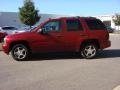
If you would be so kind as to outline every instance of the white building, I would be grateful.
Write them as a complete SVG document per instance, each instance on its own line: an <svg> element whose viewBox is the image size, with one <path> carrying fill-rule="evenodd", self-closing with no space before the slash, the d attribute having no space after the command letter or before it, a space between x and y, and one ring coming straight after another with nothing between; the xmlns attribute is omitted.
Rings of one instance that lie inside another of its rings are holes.
<svg viewBox="0 0 120 90"><path fill-rule="evenodd" d="M16 12L0 12L0 27L5 26L13 26L17 27L26 26L20 22L18 13ZM94 17L98 18L105 23L105 25L111 26L111 27L116 29L117 31L118 29L116 25L115 27L115 24L113 20L113 16L111 15L112 16L108 15L107 15L105 16L96 16ZM69 15L63 15L49 14L40 14L41 18L39 22L38 23L44 22L46 20L50 18L55 18L60 17L71 16Z"/></svg>
<svg viewBox="0 0 120 90"><path fill-rule="evenodd" d="M102 20L104 24L108 26L110 26L115 29L118 30L119 30L118 26L116 26L113 20L114 15L109 16L111 15L105 15L103 16L94 16L97 18L101 20L101 22Z"/></svg>

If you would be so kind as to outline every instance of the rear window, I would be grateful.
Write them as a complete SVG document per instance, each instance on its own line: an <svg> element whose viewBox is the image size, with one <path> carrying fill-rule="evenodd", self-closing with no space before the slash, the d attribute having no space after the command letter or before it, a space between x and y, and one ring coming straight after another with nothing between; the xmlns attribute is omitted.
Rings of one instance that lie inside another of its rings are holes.
<svg viewBox="0 0 120 90"><path fill-rule="evenodd" d="M102 23L103 22L97 19L86 19L86 22L90 30L105 30L106 28L104 24Z"/></svg>
<svg viewBox="0 0 120 90"><path fill-rule="evenodd" d="M70 31L79 31L83 30L82 26L79 20L68 20L66 21L67 25L67 30Z"/></svg>

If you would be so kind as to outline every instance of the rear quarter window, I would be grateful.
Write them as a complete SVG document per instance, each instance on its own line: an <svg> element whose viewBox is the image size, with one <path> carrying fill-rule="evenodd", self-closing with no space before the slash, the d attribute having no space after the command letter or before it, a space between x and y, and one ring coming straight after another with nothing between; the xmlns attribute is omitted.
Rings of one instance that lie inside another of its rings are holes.
<svg viewBox="0 0 120 90"><path fill-rule="evenodd" d="M98 19L87 19L85 20L90 30L106 30L106 28L104 24L102 23L103 22Z"/></svg>

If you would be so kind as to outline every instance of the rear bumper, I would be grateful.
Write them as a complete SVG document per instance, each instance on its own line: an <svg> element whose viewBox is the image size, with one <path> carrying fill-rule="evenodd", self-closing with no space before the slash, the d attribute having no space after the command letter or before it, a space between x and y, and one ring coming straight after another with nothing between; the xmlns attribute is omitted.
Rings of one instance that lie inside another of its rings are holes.
<svg viewBox="0 0 120 90"><path fill-rule="evenodd" d="M111 41L110 40L102 42L101 49L107 48L111 46Z"/></svg>

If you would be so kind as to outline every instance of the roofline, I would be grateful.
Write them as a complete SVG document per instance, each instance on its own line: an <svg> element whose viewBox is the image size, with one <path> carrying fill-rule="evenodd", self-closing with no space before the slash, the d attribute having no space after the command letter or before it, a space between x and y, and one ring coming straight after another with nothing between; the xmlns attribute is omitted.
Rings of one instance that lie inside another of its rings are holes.
<svg viewBox="0 0 120 90"><path fill-rule="evenodd" d="M86 16L88 17L78 16L70 16L66 17L58 17L54 18L56 17L50 18L48 19L58 19L71 18L87 18L96 19L96 17L90 17Z"/></svg>

